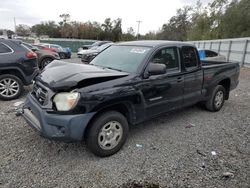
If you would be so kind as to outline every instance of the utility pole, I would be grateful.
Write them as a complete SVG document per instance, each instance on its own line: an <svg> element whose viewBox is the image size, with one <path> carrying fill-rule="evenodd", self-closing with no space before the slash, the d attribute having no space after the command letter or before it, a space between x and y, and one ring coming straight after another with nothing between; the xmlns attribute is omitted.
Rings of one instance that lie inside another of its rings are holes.
<svg viewBox="0 0 250 188"><path fill-rule="evenodd" d="M137 36L137 40L139 40L139 33L140 25L142 21L136 21L138 24Z"/></svg>
<svg viewBox="0 0 250 188"><path fill-rule="evenodd" d="M16 34L16 20L14 16L14 30Z"/></svg>

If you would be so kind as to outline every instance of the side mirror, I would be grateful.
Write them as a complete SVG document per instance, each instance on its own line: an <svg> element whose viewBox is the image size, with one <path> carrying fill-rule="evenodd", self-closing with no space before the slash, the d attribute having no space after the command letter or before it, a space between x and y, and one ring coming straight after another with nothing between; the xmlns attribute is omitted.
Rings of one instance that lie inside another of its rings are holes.
<svg viewBox="0 0 250 188"><path fill-rule="evenodd" d="M148 72L149 76L152 75L158 75L165 74L167 72L166 67L166 66L167 65L163 64L150 63L149 65Z"/></svg>

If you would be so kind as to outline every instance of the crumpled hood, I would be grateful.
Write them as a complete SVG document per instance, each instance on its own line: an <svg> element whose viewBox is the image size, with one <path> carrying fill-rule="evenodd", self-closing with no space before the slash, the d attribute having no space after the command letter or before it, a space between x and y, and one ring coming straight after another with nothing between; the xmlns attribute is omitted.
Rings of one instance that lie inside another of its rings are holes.
<svg viewBox="0 0 250 188"><path fill-rule="evenodd" d="M102 77L104 81L108 79L107 78L114 79L126 76L128 75L128 73L122 72L117 71L105 68L103 68L91 65L81 64L70 63L62 61L56 60L55 60L47 66L45 68L41 74L37 76L36 80L40 81L48 86L49 88L57 90L62 90L60 89L66 90L75 86L80 82L89 79L96 79L94 78L101 80Z"/></svg>

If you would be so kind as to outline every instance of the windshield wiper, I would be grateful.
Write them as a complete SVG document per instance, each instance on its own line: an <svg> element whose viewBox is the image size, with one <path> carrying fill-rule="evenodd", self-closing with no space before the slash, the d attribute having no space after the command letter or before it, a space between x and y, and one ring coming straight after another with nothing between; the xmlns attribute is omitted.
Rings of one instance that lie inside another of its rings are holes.
<svg viewBox="0 0 250 188"><path fill-rule="evenodd" d="M122 70L110 67L102 67L105 68L118 71L121 72L125 72L123 71Z"/></svg>

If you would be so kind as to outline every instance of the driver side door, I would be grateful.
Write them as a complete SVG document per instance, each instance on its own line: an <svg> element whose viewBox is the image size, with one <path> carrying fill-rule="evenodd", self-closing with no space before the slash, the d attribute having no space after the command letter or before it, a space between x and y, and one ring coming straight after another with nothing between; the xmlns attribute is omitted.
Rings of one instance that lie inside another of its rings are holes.
<svg viewBox="0 0 250 188"><path fill-rule="evenodd" d="M145 102L145 113L146 119L177 108L181 107L183 104L183 90L184 82L183 77L181 74L181 67L178 48L174 47L166 47L160 49L153 54L150 63L156 63L165 64L168 71L164 74L158 75L153 75L143 80L143 86L141 90L143 94Z"/></svg>

